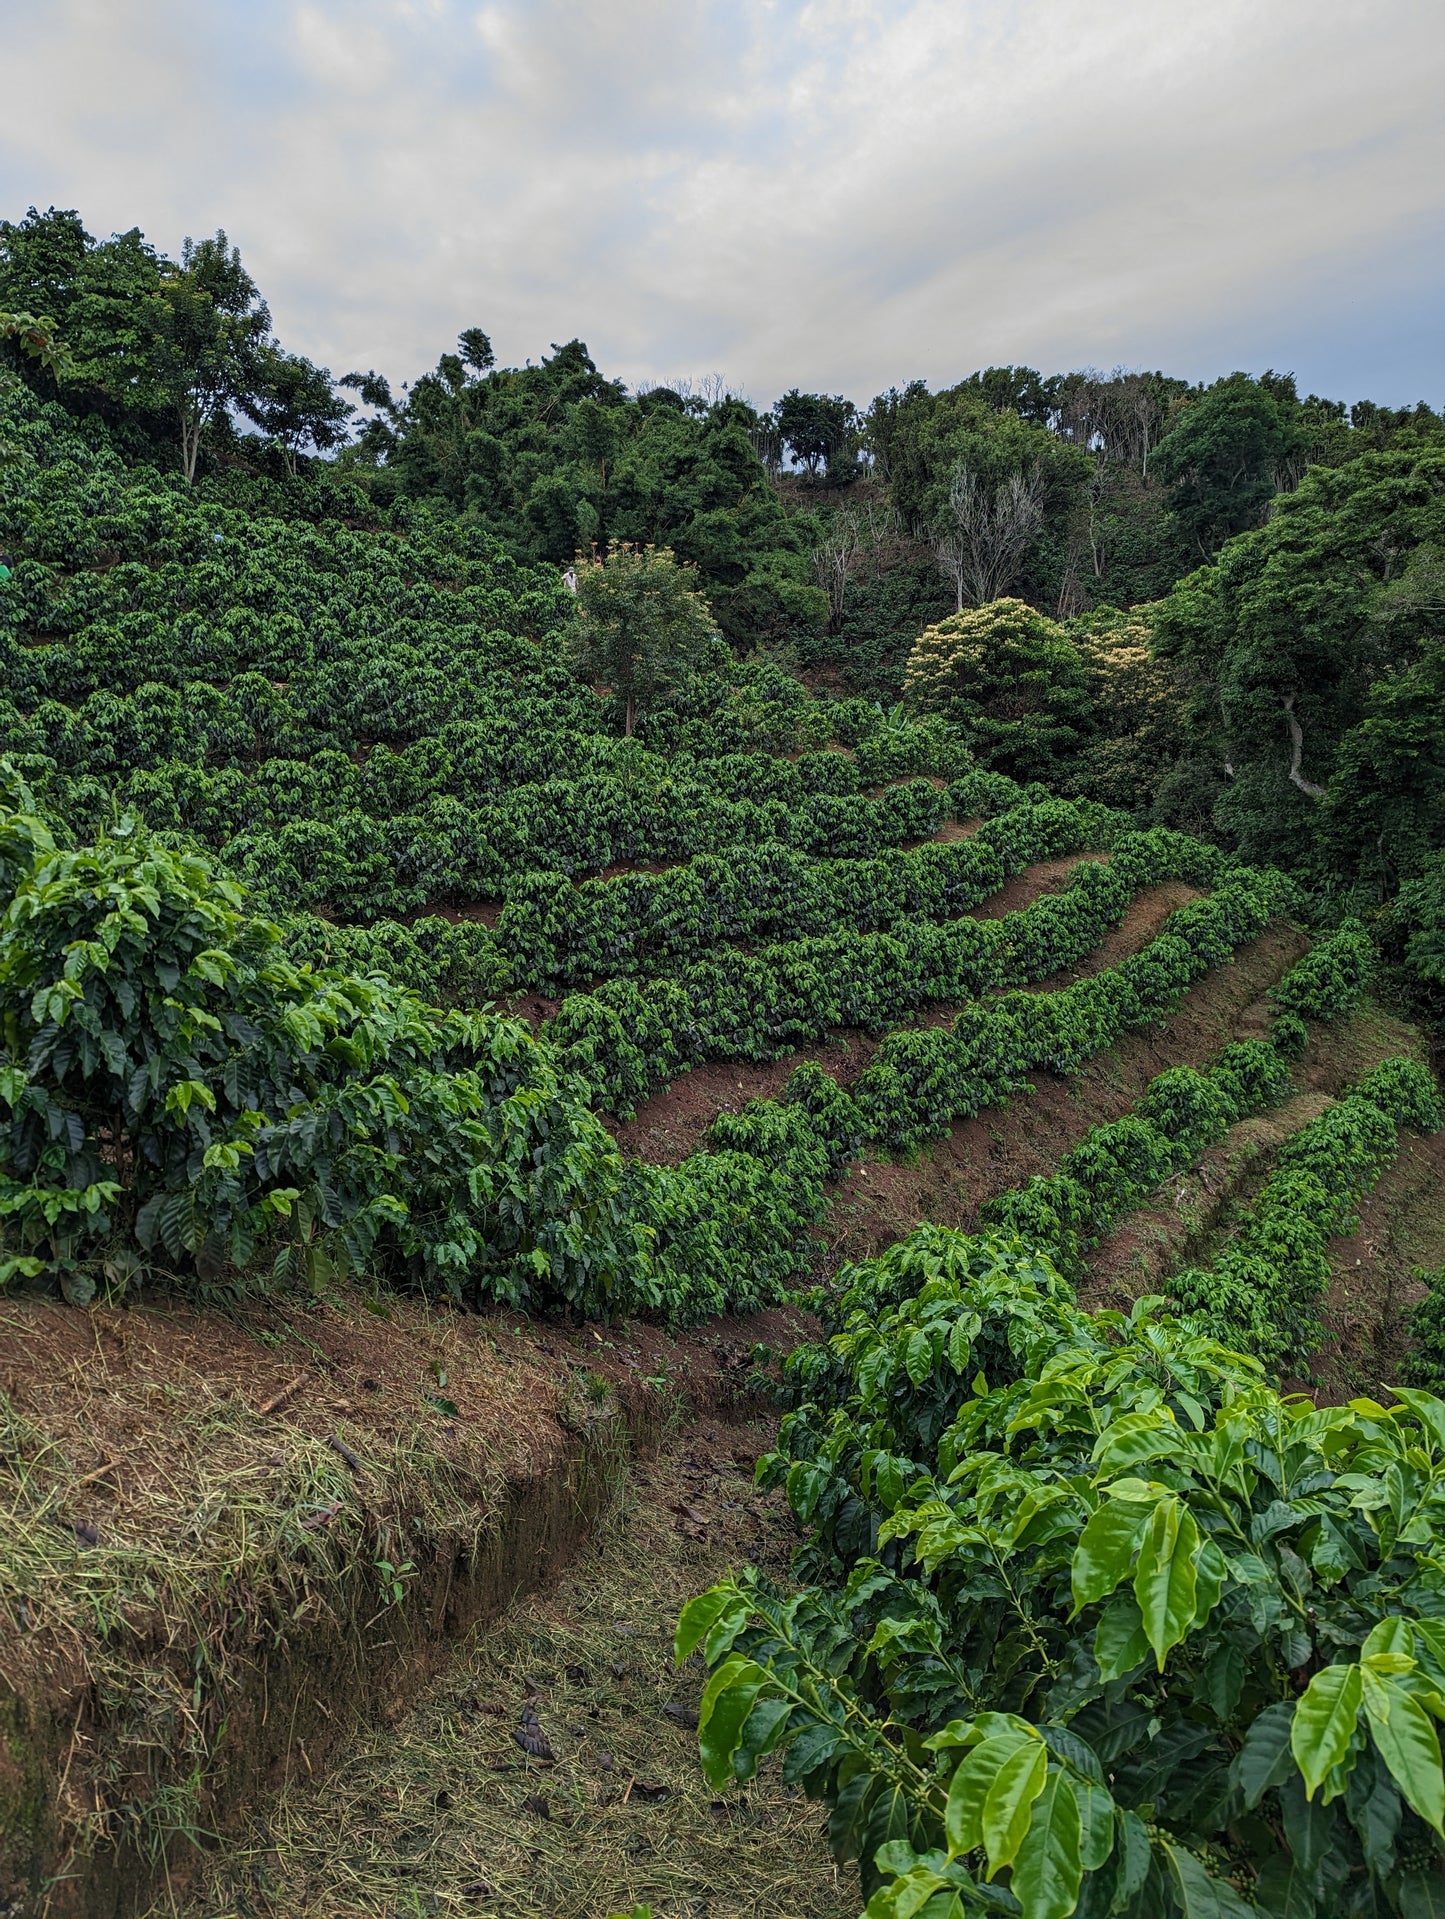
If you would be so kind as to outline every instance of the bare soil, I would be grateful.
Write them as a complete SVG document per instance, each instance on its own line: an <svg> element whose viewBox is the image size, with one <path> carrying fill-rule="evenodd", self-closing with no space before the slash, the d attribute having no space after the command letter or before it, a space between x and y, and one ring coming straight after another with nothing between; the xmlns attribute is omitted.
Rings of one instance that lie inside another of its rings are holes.
<svg viewBox="0 0 1445 1919"><path fill-rule="evenodd" d="M1399 1367L1408 1350L1407 1315L1425 1294L1416 1272L1445 1265L1445 1131L1423 1138L1406 1136L1396 1161L1361 1205L1357 1231L1332 1247L1332 1276L1323 1311L1324 1321L1336 1344L1316 1361L1325 1400L1343 1400L1362 1392L1374 1394L1397 1377Z"/></svg>
<svg viewBox="0 0 1445 1919"><path fill-rule="evenodd" d="M353 1744L342 1765L291 1784L276 1807L220 1851L187 1910L207 1919L387 1919L398 1911L594 1919L647 1903L661 1919L841 1918L858 1910L852 1871L840 1877L826 1850L821 1811L781 1783L771 1761L754 1784L717 1795L701 1776L694 1728L704 1672L695 1657L679 1672L670 1654L677 1613L689 1597L749 1562L785 1581L794 1532L784 1501L753 1487L751 1462L772 1440L772 1426L705 1420L637 1466L594 1538L557 1583L525 1600L460 1648L445 1673ZM530 1709L554 1754L550 1761L528 1758L513 1737Z"/></svg>
<svg viewBox="0 0 1445 1919"><path fill-rule="evenodd" d="M839 1183L826 1225L831 1260L871 1257L925 1220L969 1230L976 1228L981 1203L1038 1175L1048 1175L1091 1127L1129 1112L1153 1076L1171 1065L1206 1066L1229 1041L1263 1024L1268 1008L1263 994L1306 950L1308 938L1294 927L1279 923L1238 951L1232 962L1213 970L1184 995L1177 1009L1154 1029L1127 1035L1068 1081L1040 1073L1030 1093L954 1126L947 1135L905 1162L868 1160Z"/></svg>
<svg viewBox="0 0 1445 1919"><path fill-rule="evenodd" d="M776 1097L799 1064L812 1061L844 1084L856 1077L870 1061L884 1036L844 1027L815 1044L793 1050L776 1060L762 1063L714 1061L692 1068L642 1102L631 1122L608 1124L626 1156L674 1165L701 1148L713 1119L722 1111L739 1111L751 1099ZM1172 881L1138 895L1119 927L1112 930L1077 971L1041 981L1035 990L1046 990L1116 964L1127 954L1149 943L1171 911L1198 893ZM1031 866L962 917L993 919L1021 909L1041 896L1063 892L1079 863L1102 855L1083 854ZM947 1024L958 1014L958 1004L935 1003L898 1028Z"/></svg>
<svg viewBox="0 0 1445 1919"><path fill-rule="evenodd" d="M394 1299L380 1316L353 1294L309 1305L257 1300L229 1313L162 1301L80 1311L43 1298L8 1296L0 1309L0 1912L27 1904L55 1873L47 1915L130 1913L169 1856L173 1881L184 1877L187 1831L221 1832L296 1772L320 1769L365 1715L415 1692L460 1635L565 1564L607 1504L631 1454L685 1414L713 1418L739 1404L755 1338L787 1348L810 1330L803 1315L778 1311L674 1339L657 1327L561 1328L506 1313L472 1316Z"/></svg>
<svg viewBox="0 0 1445 1919"><path fill-rule="evenodd" d="M1247 1204L1272 1169L1281 1147L1343 1092L1385 1058L1401 1053L1419 1055L1422 1043L1416 1030L1368 1003L1343 1019L1313 1028L1307 1049L1293 1071L1297 1094L1275 1110L1237 1124L1186 1173L1171 1181L1151 1204L1129 1213L1091 1255L1080 1297L1086 1305L1126 1306L1132 1299L1160 1289L1167 1276L1189 1265L1209 1265L1213 1246L1231 1230L1241 1206ZM1263 1000L1248 1011L1237 1036L1253 1037L1269 1011Z"/></svg>

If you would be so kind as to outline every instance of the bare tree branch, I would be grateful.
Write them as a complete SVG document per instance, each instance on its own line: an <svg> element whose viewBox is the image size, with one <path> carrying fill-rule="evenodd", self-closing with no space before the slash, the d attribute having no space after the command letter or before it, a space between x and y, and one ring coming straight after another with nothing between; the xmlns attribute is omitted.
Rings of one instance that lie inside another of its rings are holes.
<svg viewBox="0 0 1445 1919"><path fill-rule="evenodd" d="M1311 781L1302 773L1303 733L1294 713L1294 696L1290 695L1282 701L1292 747L1292 756L1289 774L1290 781L1312 798L1321 799L1325 796L1325 789Z"/></svg>
<svg viewBox="0 0 1445 1919"><path fill-rule="evenodd" d="M1043 518L1044 486L1038 467L1013 475L991 493L967 465L960 460L954 467L950 487L950 511L955 525L936 542L936 556L942 572L954 581L960 612L967 602L980 606L1001 596L1015 579L1024 555L1039 529Z"/></svg>

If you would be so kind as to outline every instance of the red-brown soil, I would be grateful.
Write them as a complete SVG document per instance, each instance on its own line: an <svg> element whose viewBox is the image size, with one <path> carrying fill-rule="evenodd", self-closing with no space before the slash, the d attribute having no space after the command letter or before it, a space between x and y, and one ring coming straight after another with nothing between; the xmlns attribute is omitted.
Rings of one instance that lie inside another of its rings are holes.
<svg viewBox="0 0 1445 1919"><path fill-rule="evenodd" d="M1351 1085L1387 1056L1421 1050L1416 1030L1367 1004L1343 1019L1313 1027L1308 1047L1293 1071L1297 1094L1278 1108L1238 1124L1187 1173L1169 1183L1152 1204L1129 1213L1091 1255L1081 1293L1085 1304L1122 1306L1144 1293L1159 1290L1169 1275L1189 1265L1207 1265L1220 1236L1228 1233L1237 1214L1268 1176L1281 1147ZM1247 1020L1238 1036L1254 1036ZM1263 1004L1253 1010L1257 1018L1268 1010Z"/></svg>
<svg viewBox="0 0 1445 1919"><path fill-rule="evenodd" d="M857 1077L873 1056L882 1038L845 1028L824 1040L767 1063L711 1062L692 1069L642 1103L632 1121L612 1128L625 1154L658 1163L676 1163L703 1146L707 1130L719 1111L739 1111L750 1099L776 1097L799 1064L811 1060L844 1084ZM1078 968L1041 980L1033 990L1054 990L1075 979L1109 969L1150 942L1174 909L1199 895L1196 891L1176 881L1144 890L1132 903L1120 925L1111 930ZM1003 891L973 910L971 917L990 918L1015 910L1046 893L1063 891L1080 858L1045 862L1010 881ZM937 1003L905 1025L945 1025L957 1015L958 1006ZM1013 889L1009 903L994 905Z"/></svg>

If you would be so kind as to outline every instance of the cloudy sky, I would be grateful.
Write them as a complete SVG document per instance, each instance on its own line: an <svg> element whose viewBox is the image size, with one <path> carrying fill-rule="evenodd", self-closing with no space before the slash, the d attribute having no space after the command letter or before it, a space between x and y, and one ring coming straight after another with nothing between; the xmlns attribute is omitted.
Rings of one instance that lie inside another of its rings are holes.
<svg viewBox="0 0 1445 1919"><path fill-rule="evenodd" d="M1160 367L1200 379L1239 367L1295 369L1303 389L1398 404L1445 401L1445 23L1439 0L537 0L1 0L0 214L17 218L29 203L78 207L94 233L138 225L163 249L224 225L269 298L282 341L340 371L373 365L399 381L432 364L464 325L483 325L508 363L580 334L606 370L632 380L716 372L764 405L794 383L867 397L916 376L943 385L986 363Z"/></svg>

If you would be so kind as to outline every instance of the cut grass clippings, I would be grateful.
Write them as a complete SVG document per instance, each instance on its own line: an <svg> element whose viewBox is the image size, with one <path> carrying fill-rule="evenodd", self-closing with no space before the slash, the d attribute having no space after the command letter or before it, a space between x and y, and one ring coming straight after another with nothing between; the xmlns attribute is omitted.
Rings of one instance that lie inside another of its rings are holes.
<svg viewBox="0 0 1445 1919"><path fill-rule="evenodd" d="M775 1764L756 1782L719 1798L702 1779L693 1724L704 1675L696 1659L677 1672L670 1653L677 1612L689 1596L749 1560L784 1578L794 1530L780 1498L753 1489L750 1457L769 1440L766 1429L705 1424L635 1469L606 1524L555 1588L527 1599L474 1639L391 1727L360 1737L342 1765L288 1790L272 1813L212 1860L208 1886L181 1909L205 1919L365 1919L448 1913L593 1919L648 1904L661 1919L844 1919L858 1910L856 1878L836 1871L824 1842L822 1809L779 1782ZM553 1759L529 1757L517 1735L538 1735Z"/></svg>

